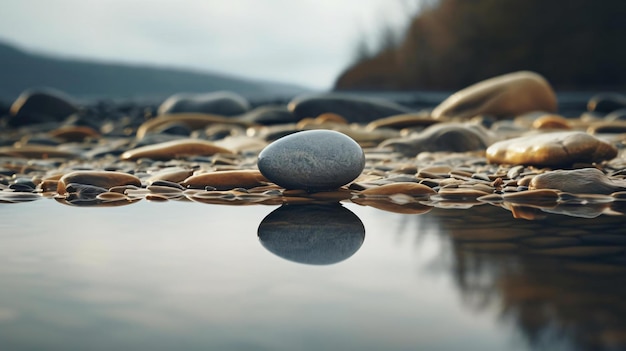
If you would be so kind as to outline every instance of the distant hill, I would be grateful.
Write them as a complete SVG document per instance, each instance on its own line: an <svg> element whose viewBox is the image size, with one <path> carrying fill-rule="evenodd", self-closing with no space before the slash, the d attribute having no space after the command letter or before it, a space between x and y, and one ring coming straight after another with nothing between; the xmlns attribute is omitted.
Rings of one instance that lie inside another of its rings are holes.
<svg viewBox="0 0 626 351"><path fill-rule="evenodd" d="M23 91L30 88L47 87L58 89L80 99L103 98L120 98L161 99L178 92L205 92L225 90L251 96L295 95L309 90L300 86L263 81L248 80L225 75L180 69L97 62L83 60L65 59L25 52L13 46L0 42L0 100L12 101Z"/></svg>

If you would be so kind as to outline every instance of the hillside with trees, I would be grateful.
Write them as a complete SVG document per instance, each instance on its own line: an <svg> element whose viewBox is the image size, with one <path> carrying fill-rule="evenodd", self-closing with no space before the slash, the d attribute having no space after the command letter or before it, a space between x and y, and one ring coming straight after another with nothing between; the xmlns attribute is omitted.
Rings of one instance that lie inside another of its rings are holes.
<svg viewBox="0 0 626 351"><path fill-rule="evenodd" d="M531 70L542 74L558 89L572 90L601 89L626 90L626 1L620 0L591 1L586 0L553 1L531 0L436 0L423 2L420 10L411 20L399 40L380 43L376 52L367 52L362 46L357 48L359 58L336 79L335 90L455 90L484 79L501 74L519 70Z"/></svg>

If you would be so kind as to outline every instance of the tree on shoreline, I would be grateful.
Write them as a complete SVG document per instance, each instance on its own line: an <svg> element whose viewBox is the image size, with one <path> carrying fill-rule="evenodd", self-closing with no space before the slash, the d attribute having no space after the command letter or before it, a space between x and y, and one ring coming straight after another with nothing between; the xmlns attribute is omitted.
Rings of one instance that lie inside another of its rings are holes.
<svg viewBox="0 0 626 351"><path fill-rule="evenodd" d="M626 2L619 0L596 2L589 0L552 1L530 0L438 0L423 3L419 12L412 19L401 40L387 45L379 45L376 51L349 67L336 79L335 90L409 90L422 89L443 90L458 89L483 79L517 70L533 70L543 75L558 89L626 89L626 46L622 43L626 35Z"/></svg>

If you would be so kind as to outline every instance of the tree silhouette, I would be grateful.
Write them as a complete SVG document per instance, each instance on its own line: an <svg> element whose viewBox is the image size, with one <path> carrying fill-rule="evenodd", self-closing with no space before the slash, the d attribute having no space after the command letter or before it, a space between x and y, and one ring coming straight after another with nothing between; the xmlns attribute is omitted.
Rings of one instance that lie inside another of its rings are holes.
<svg viewBox="0 0 626 351"><path fill-rule="evenodd" d="M354 89L457 89L493 76L519 70L533 70L543 75L556 87L562 89L624 89L626 85L626 19L626 2L619 0L607 0L600 2L588 0L555 1L525 0L440 0L425 2L406 30L401 42L379 45L378 51L346 69L336 81L335 88L339 90Z"/></svg>

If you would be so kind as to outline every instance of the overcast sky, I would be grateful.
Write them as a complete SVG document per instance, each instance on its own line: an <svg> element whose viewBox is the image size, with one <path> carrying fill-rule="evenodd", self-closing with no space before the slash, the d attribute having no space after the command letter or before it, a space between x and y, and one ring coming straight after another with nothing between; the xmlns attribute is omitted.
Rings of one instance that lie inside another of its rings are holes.
<svg viewBox="0 0 626 351"><path fill-rule="evenodd" d="M0 12L0 38L30 51L73 57L112 61L192 68L246 77L292 83L319 89L329 89L335 79L354 57L356 42L365 35L374 39L385 23L400 27L406 23L407 11L420 0L190 0L183 1L144 0L3 0Z"/></svg>

